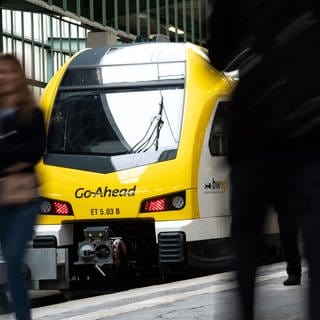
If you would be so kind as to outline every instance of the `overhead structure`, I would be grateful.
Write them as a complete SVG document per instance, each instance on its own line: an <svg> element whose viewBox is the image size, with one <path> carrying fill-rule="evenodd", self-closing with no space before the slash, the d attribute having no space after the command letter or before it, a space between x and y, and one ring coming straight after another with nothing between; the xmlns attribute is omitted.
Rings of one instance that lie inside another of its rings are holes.
<svg viewBox="0 0 320 320"><path fill-rule="evenodd" d="M171 37L171 41L190 41L201 45L204 43L206 34L206 19L211 0L114 0L76 0L72 1L60 0L26 0L27 3L56 14L63 15L76 19L89 28L114 32L123 40L130 41L138 35L145 34L164 34Z"/></svg>
<svg viewBox="0 0 320 320"><path fill-rule="evenodd" d="M13 52L21 59L32 86L36 88L37 94L41 94L43 88L55 72L66 60L70 56L84 47L97 43L102 40L112 44L116 42L120 43L131 42L137 39L151 39L153 35L163 35L172 42L191 42L203 46L205 45L207 16L211 9L211 3L215 0L71 0L0 0L1 15L0 46L0 51ZM102 35L103 31L108 35Z"/></svg>

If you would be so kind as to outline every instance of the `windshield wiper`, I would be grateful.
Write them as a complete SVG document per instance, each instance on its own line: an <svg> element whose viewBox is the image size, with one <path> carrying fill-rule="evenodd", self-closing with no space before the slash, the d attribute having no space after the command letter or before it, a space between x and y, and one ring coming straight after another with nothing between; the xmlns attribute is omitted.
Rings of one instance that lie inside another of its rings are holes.
<svg viewBox="0 0 320 320"><path fill-rule="evenodd" d="M159 144L160 132L163 126L164 121L162 119L163 109L164 111L163 97L160 91L161 96L161 100L159 104L159 111L157 115L153 118L156 120L155 126L151 135L149 139L145 145L149 144L148 148L147 146L142 150L140 151L144 152L148 151L154 144L156 152L159 148ZM155 136L153 140L150 145L149 143L154 134L155 132Z"/></svg>
<svg viewBox="0 0 320 320"><path fill-rule="evenodd" d="M154 116L150 124L147 129L147 130L142 139L135 144L130 150L128 153L136 152L134 153L144 152L148 151L154 144L157 151L159 147L159 143L160 131L163 126L164 121L162 120L162 116L164 108L163 100L163 96L161 94L161 100L159 104L160 108L158 114Z"/></svg>
<svg viewBox="0 0 320 320"><path fill-rule="evenodd" d="M164 110L163 97L161 93L161 101L159 105L160 107L157 117L156 130L156 135L154 144L155 146L155 150L157 151L159 147L159 144L160 132L163 126L164 121L162 120L163 108Z"/></svg>

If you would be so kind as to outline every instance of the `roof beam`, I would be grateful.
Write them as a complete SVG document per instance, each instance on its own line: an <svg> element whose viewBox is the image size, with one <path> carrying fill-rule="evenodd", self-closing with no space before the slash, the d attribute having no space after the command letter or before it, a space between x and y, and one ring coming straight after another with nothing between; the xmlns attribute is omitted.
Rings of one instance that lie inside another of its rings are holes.
<svg viewBox="0 0 320 320"><path fill-rule="evenodd" d="M120 30L116 30L108 26L105 26L97 22L96 22L84 17L76 15L75 13L65 10L59 7L54 5L50 5L41 0L26 0L27 3L33 4L42 8L48 11L52 12L61 16L65 16L75 20L79 21L84 25L95 30L107 31L113 33L122 38L124 38L129 40L133 40L137 37L135 36L137 35L129 34Z"/></svg>

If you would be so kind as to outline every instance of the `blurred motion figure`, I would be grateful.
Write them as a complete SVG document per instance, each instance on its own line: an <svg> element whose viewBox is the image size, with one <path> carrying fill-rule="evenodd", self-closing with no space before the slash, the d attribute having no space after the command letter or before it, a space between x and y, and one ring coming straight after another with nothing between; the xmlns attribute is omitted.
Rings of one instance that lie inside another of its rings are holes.
<svg viewBox="0 0 320 320"><path fill-rule="evenodd" d="M277 213L278 219L280 238L284 256L286 263L286 270L288 277L282 284L286 286L297 285L301 285L301 275L302 271L301 262L301 257L299 249L299 237L300 231L298 218L296 215L292 215L283 207L274 206Z"/></svg>
<svg viewBox="0 0 320 320"><path fill-rule="evenodd" d="M27 294L22 261L26 243L31 239L36 216L40 209L39 204L39 198L37 194L37 178L34 172L34 166L40 159L43 153L45 145L45 129L42 111L38 108L28 87L26 78L19 62L12 54L0 54L0 61L0 240L2 253L6 262L8 283L13 308L17 319L31 320L29 301ZM2 293L2 303L4 300L5 293ZM32 184L28 183L31 177ZM6 307L2 305L2 310Z"/></svg>
<svg viewBox="0 0 320 320"><path fill-rule="evenodd" d="M230 62L250 45L246 58L238 65L239 81L233 95L227 118L228 159L230 164L232 225L231 232L237 259L237 275L243 319L250 320L254 319L254 286L256 270L261 255L261 236L267 208L278 202L280 206L285 206L290 219L298 219L301 223L305 249L310 271L309 316L311 320L320 320L320 305L317 300L320 295L320 188L320 89L318 77L320 70L320 45L319 0L217 0L210 17L210 35L208 41L209 56L216 69L225 70Z"/></svg>

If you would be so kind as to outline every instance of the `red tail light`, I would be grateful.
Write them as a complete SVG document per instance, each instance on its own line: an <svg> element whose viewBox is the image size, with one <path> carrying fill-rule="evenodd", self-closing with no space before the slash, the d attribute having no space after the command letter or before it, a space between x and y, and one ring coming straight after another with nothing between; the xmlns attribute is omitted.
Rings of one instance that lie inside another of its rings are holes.
<svg viewBox="0 0 320 320"><path fill-rule="evenodd" d="M143 211L146 212L165 211L167 210L168 206L168 200L165 198L160 198L156 199L150 200L145 201Z"/></svg>
<svg viewBox="0 0 320 320"><path fill-rule="evenodd" d="M186 196L184 191L176 193L170 194L169 194L154 198L151 198L144 201L142 203L140 211L141 213L156 212L165 211L176 210L180 210L184 208L185 204L185 200Z"/></svg>
<svg viewBox="0 0 320 320"><path fill-rule="evenodd" d="M41 214L44 215L73 215L73 213L72 208L70 204L66 202L48 199L44 199L41 203Z"/></svg>
<svg viewBox="0 0 320 320"><path fill-rule="evenodd" d="M61 215L68 215L70 212L68 205L66 203L56 202L56 201L52 204L54 204L54 212L55 210L56 214Z"/></svg>

